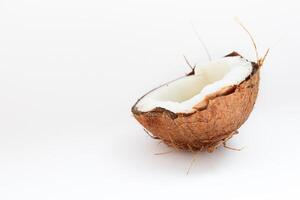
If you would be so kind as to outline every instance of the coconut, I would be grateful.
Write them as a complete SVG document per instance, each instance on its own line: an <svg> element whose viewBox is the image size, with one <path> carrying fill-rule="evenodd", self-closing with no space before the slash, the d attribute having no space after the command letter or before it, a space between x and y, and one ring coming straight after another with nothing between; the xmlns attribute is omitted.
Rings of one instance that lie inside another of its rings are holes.
<svg viewBox="0 0 300 200"><path fill-rule="evenodd" d="M221 145L225 146L225 142L232 137L247 119L252 111L258 94L260 75L260 69L269 51L259 60L257 50L254 40L245 27L241 25L249 34L255 48L257 61L253 62L246 59L237 52L233 52L220 59L212 61L203 65L195 66L189 74L164 84L152 90L141 97L133 106L131 110L136 119L153 138L162 140L166 144L177 149L191 151L205 151L212 152Z"/></svg>

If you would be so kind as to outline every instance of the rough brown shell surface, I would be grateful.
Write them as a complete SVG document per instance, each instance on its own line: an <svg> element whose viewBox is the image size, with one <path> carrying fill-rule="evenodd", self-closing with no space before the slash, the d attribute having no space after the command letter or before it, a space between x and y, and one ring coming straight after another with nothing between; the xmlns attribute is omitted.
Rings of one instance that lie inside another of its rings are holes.
<svg viewBox="0 0 300 200"><path fill-rule="evenodd" d="M252 110L255 103L258 92L259 82L259 67L254 64L254 69L251 75L247 79L237 86L233 87L226 93L219 96L213 95L207 98L207 105L190 114L174 113L161 108L157 108L148 112L139 112L135 106L132 109L134 116L141 125L155 136L163 141L164 143L177 149L192 151L205 151L212 152L217 147L224 143L236 133L238 128L246 121Z"/></svg>

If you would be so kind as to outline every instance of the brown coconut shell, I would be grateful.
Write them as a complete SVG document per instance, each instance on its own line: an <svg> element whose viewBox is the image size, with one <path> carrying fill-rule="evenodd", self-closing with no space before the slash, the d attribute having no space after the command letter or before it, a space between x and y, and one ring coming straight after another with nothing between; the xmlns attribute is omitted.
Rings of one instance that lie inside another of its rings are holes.
<svg viewBox="0 0 300 200"><path fill-rule="evenodd" d="M177 149L192 151L205 151L212 152L219 146L223 144L235 134L242 124L246 121L254 106L257 97L259 85L259 64L252 62L253 70L250 76L246 78L243 82L238 85L225 88L217 92L206 97L206 99L202 101L194 107L196 111L192 113L174 113L168 110L159 107L147 112L141 112L135 107L139 101L132 107L132 113L139 123L155 137L161 140L168 145ZM226 56L240 56L238 53L234 52ZM193 73L187 74L192 75Z"/></svg>

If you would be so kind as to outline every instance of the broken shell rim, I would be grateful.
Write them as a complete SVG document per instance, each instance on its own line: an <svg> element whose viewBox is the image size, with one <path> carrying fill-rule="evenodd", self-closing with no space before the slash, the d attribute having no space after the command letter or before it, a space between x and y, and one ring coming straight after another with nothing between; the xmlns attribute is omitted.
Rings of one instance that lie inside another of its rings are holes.
<svg viewBox="0 0 300 200"><path fill-rule="evenodd" d="M166 113L171 119L175 119L179 117L180 116L190 116L196 113L196 112L200 112L204 110L208 107L210 101L219 97L226 96L232 94L238 89L240 85L249 80L254 75L258 72L261 66L257 63L255 62L251 62L253 69L250 75L243 81L237 85L228 86L221 89L216 92L209 95L199 103L203 102L204 101L208 101L205 107L197 108L192 112L186 113L181 112L177 113L171 111L167 109L160 107L156 107L153 109L149 111L139 111L136 106L142 99L150 93L157 89L158 89L163 86L172 82L174 82L181 79L182 78L192 75L193 74L189 73L184 76L182 76L178 78L163 84L151 90L138 99L134 105L132 106L131 111L134 115L142 115L146 113ZM231 52L223 57L232 57L239 56L242 58L244 57L235 51ZM223 90L224 90L225 88L225 92L218 93Z"/></svg>

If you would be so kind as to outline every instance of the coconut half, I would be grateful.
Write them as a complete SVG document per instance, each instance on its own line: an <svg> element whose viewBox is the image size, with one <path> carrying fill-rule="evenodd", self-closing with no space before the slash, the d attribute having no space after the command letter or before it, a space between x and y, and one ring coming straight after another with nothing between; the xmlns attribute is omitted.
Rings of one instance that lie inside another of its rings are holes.
<svg viewBox="0 0 300 200"><path fill-rule="evenodd" d="M132 108L132 112L137 120L150 132L157 138L161 139L165 143L178 149L193 151L198 150L205 150L211 152L217 147L227 141L246 120L251 112L255 103L258 91L259 79L259 64L247 60L234 51L223 58L202 65L196 66L191 73L185 76L169 82L152 90L140 98Z"/></svg>

